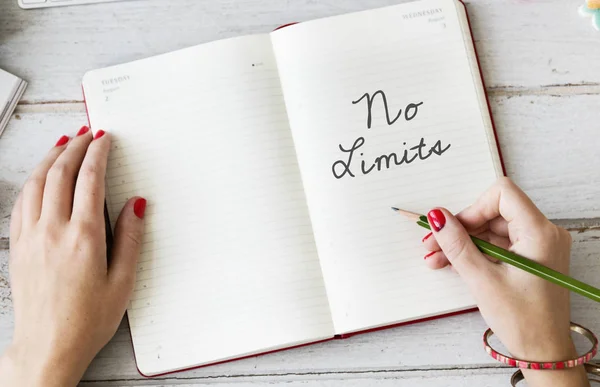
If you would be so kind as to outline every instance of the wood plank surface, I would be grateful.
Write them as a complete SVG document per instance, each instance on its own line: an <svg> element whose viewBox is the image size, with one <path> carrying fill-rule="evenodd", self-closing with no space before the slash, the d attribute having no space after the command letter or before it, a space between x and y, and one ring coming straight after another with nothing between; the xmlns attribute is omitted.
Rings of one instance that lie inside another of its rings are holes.
<svg viewBox="0 0 600 387"><path fill-rule="evenodd" d="M0 67L27 79L31 84L0 142L0 354L10 341L14 318L8 277L8 236L11 208L21 186L35 165L62 134L72 134L87 121L81 93L80 80L86 71L229 37L268 32L279 25L400 3L407 0L218 0L145 0L23 12L13 0L0 1ZM547 215L563 226L571 227L574 240L572 273L581 280L600 286L600 163L598 119L600 100L600 49L600 35L576 11L583 0L469 0L467 4L483 72L487 84L508 175L525 189ZM149 380L145 380L136 372L127 324L123 322L116 336L96 358L86 374L81 386L220 386L260 387L274 385L343 387L452 386L505 386L512 371L501 367L485 355L480 343L485 324L477 312L398 328ZM600 334L600 306L574 294L572 304L573 319Z"/></svg>
<svg viewBox="0 0 600 387"><path fill-rule="evenodd" d="M170 1L148 0L29 11L20 10L14 0L0 1L0 67L19 75L31 82L24 98L27 103L49 101L78 101L82 99L80 83L83 75L88 70L138 59L214 40L254 33L265 33L284 23L308 20L400 3L404 0L330 0L326 1L236 0L207 1L187 0ZM600 35L590 27L589 20L581 19L576 10L583 0L506 0L472 0L467 2L485 79L491 88L525 89L525 93L535 93L543 86L568 84L593 87L579 88L581 92L600 92L600 73L593 64L600 63Z"/></svg>
<svg viewBox="0 0 600 387"><path fill-rule="evenodd" d="M187 380L178 378L161 381L124 381L84 382L79 385L82 387L152 386L173 387L210 386L217 385L221 387L264 387L276 385L284 385L290 387L365 387L431 387L435 386L472 387L506 387L513 371L508 369L479 369L475 370L412 371L396 372L376 372L354 373L298 375L247 377L232 376L226 377Z"/></svg>

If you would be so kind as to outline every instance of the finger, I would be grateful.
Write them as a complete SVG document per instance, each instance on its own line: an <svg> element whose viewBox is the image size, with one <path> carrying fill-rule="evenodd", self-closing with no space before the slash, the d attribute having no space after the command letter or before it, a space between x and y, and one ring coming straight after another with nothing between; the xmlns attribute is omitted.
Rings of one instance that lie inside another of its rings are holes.
<svg viewBox="0 0 600 387"><path fill-rule="evenodd" d="M506 250L508 250L511 244L509 238L500 236L488 230L475 236L480 239L481 239ZM499 260L490 256L484 254L485 257L492 262L497 263L501 262Z"/></svg>
<svg viewBox="0 0 600 387"><path fill-rule="evenodd" d="M509 237L509 232L508 223L505 219L501 217L496 217L498 218L492 219L489 223L489 230L497 235L501 236L502 237Z"/></svg>
<svg viewBox="0 0 600 387"><path fill-rule="evenodd" d="M482 226L496 218L501 217L505 219L508 224L516 220L523 228L535 229L548 222L546 218L523 191L508 178L502 177L491 187L472 205L461 212L457 217L464 226L468 229L476 229Z"/></svg>
<svg viewBox="0 0 600 387"><path fill-rule="evenodd" d="M14 245L18 240L21 233L21 227L22 219L21 221L22 211L22 191L18 196L16 200L13 208L11 213L10 228L10 246Z"/></svg>
<svg viewBox="0 0 600 387"><path fill-rule="evenodd" d="M424 259L428 267L435 270L444 268L450 264L444 253L441 251L433 251L424 256Z"/></svg>
<svg viewBox="0 0 600 387"><path fill-rule="evenodd" d="M39 220L42 208L43 196L49 170L58 158L67 147L66 146L70 139L68 136L62 136L55 145L49 152L42 162L38 164L26 182L22 190L21 219L21 229L27 228L34 224Z"/></svg>
<svg viewBox="0 0 600 387"><path fill-rule="evenodd" d="M425 249L431 252L438 251L442 250L441 249L434 235L433 236L433 232L429 232L422 240L423 245Z"/></svg>
<svg viewBox="0 0 600 387"><path fill-rule="evenodd" d="M92 138L91 134L87 126L83 126L79 131L74 139L70 143L67 148L58 158L48 172L43 200L41 217L46 217L50 219L60 219L69 220L71 217L75 182L82 162Z"/></svg>
<svg viewBox="0 0 600 387"><path fill-rule="evenodd" d="M489 230L487 230L476 235L476 237L482 239L502 248L507 249L510 247L510 240L507 238L496 234ZM423 243L424 247L432 254L438 252L440 252L434 256L438 259L442 261L448 261L444 254L432 233L428 233L426 238L424 238ZM484 254L484 256L494 263L500 262L496 259L488 256ZM426 255L426 259L430 258Z"/></svg>
<svg viewBox="0 0 600 387"><path fill-rule="evenodd" d="M477 230L466 230L470 234L478 237L481 235L490 235L495 234L494 236L501 238L501 247L505 248L504 245L510 245L510 241L508 238L508 224L505 219L498 217L487 223L485 227L481 227ZM430 251L439 251L441 249L431 231L421 240L425 248ZM489 243L495 243L491 241Z"/></svg>
<svg viewBox="0 0 600 387"><path fill-rule="evenodd" d="M447 210L442 208L438 208L430 211L427 215L434 236L445 255L449 261L468 284L474 284L474 279L483 280L493 277L493 273L495 266L483 256L472 241L470 236L458 219Z"/></svg>
<svg viewBox="0 0 600 387"><path fill-rule="evenodd" d="M95 135L93 140L87 149L85 156L77 177L73 202L73 209L71 219L94 221L103 219L105 194L105 177L107 165L107 161L110 148L110 138L104 131L99 130Z"/></svg>
<svg viewBox="0 0 600 387"><path fill-rule="evenodd" d="M497 246L502 248L506 250L508 250L511 244L509 238L498 235L489 230L484 232L477 235L475 236L478 238L486 241Z"/></svg>
<svg viewBox="0 0 600 387"><path fill-rule="evenodd" d="M138 257L140 253L144 228L144 217L146 206L146 200L139 197L134 197L127 202L122 211L116 223L114 237L114 245L109 270L109 279L112 284L117 302L122 303L124 308L128 301L135 283L136 267Z"/></svg>

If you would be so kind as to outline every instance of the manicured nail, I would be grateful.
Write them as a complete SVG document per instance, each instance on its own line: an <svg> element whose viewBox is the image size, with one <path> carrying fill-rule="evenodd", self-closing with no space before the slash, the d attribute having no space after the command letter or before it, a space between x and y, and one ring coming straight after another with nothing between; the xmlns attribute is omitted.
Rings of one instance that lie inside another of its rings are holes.
<svg viewBox="0 0 600 387"><path fill-rule="evenodd" d="M87 126L82 126L80 130L77 132L77 136L80 136L85 134L89 131L89 127Z"/></svg>
<svg viewBox="0 0 600 387"><path fill-rule="evenodd" d="M438 209L434 209L430 211L427 215L429 223L433 229L437 232L441 231L445 225L446 221L445 217L443 213L443 212Z"/></svg>
<svg viewBox="0 0 600 387"><path fill-rule="evenodd" d="M429 238L432 236L432 232L430 232L426 235L425 236L424 238L423 236L422 242L424 242Z"/></svg>
<svg viewBox="0 0 600 387"><path fill-rule="evenodd" d="M98 130L95 135L93 139L96 140L102 137L105 133L106 132L102 130Z"/></svg>
<svg viewBox="0 0 600 387"><path fill-rule="evenodd" d="M424 256L424 259L426 259L431 256L435 254L437 252L433 251L435 252L431 252Z"/></svg>
<svg viewBox="0 0 600 387"><path fill-rule="evenodd" d="M68 143L69 139L69 137L65 135L63 135L57 142L55 145L57 147L62 146Z"/></svg>
<svg viewBox="0 0 600 387"><path fill-rule="evenodd" d="M135 214L138 218L143 219L145 213L147 201L143 198L138 198L134 203L134 207L133 209Z"/></svg>

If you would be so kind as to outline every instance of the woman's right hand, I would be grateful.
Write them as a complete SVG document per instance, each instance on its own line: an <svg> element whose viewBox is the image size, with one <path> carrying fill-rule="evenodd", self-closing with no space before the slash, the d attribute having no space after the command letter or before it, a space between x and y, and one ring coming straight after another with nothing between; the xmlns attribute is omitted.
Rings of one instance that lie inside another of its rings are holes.
<svg viewBox="0 0 600 387"><path fill-rule="evenodd" d="M435 208L428 213L429 222L432 226L432 233L425 236L422 243L431 253L426 258L426 262L432 269L439 269L451 264L467 284L485 320L513 357L531 361L546 362L561 361L577 357L570 333L570 306L569 291L515 267L496 261L480 252L469 237L473 235L543 264L562 273L568 274L571 243L570 233L551 223L519 188L507 178L501 178L471 206L454 216L447 209ZM556 371L542 370L522 370L530 386L590 386L584 370L581 366L573 369Z"/></svg>

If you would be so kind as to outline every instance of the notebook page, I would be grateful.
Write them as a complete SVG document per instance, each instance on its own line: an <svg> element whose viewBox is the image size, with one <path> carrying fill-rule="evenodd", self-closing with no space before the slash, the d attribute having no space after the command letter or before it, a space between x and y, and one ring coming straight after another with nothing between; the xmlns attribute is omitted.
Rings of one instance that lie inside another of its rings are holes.
<svg viewBox="0 0 600 387"><path fill-rule="evenodd" d="M394 206L424 213L434 206L445 206L455 212L468 205L502 173L478 73L469 61L474 59L466 30L462 30L457 4L451 0L429 0L300 24L272 33L273 40L293 135L337 334L341 334L469 308L475 304L456 274L450 270L430 271L423 262L424 251L419 242L426 232L390 210Z"/></svg>
<svg viewBox="0 0 600 387"><path fill-rule="evenodd" d="M113 136L107 179L110 218L114 223L124 203L135 194L147 197L146 226L135 289L128 313L138 368L145 374L152 375L332 337L333 327L276 67L269 36L263 35L220 41L141 61L87 73L84 84L91 123L94 129L107 129Z"/></svg>

